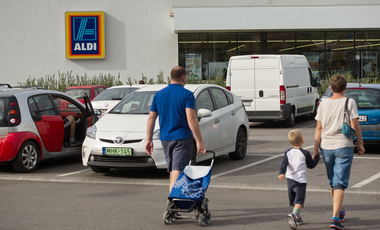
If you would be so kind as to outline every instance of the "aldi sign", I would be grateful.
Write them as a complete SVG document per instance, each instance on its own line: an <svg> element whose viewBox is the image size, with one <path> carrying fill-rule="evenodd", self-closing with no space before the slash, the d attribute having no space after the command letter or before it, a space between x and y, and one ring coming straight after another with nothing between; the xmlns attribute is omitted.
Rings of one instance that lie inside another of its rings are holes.
<svg viewBox="0 0 380 230"><path fill-rule="evenodd" d="M105 58L105 43L104 16L104 12L65 12L66 28L66 58L71 59L100 59Z"/></svg>

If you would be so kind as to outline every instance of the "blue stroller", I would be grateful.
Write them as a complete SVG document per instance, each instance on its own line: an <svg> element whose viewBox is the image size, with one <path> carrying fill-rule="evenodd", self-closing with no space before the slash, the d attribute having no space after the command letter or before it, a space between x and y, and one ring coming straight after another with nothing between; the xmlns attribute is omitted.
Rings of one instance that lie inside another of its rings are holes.
<svg viewBox="0 0 380 230"><path fill-rule="evenodd" d="M188 166L186 166L177 179L168 198L168 203L167 210L164 215L163 219L165 224L168 224L175 221L177 219L186 219L193 218L199 221L200 226L205 226L210 223L211 214L208 210L208 199L204 197L210 182L212 168L215 156L213 151L213 158L210 166L201 166L191 165L191 160ZM179 212L186 212L190 213L194 210L195 212L195 216L183 216L179 215Z"/></svg>

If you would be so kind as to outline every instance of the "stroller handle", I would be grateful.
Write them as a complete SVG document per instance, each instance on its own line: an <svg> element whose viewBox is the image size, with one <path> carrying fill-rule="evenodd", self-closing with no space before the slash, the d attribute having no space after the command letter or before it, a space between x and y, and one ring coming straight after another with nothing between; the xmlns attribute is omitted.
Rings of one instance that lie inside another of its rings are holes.
<svg viewBox="0 0 380 230"><path fill-rule="evenodd" d="M214 160L216 156L215 152L213 151L209 151L205 150L207 151L203 154L210 153L212 153L213 157L212 158L211 165L209 166L213 166ZM190 167L192 161L190 159L189 164Z"/></svg>

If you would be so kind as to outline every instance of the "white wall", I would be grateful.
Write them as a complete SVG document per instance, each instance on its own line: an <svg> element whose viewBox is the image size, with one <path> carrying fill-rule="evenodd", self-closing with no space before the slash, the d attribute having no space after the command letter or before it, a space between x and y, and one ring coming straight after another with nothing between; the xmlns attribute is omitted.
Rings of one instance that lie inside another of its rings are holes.
<svg viewBox="0 0 380 230"><path fill-rule="evenodd" d="M22 0L0 0L0 69L1 73L0 82L15 85L19 82L24 82L28 77L37 78L72 70L73 74L93 76L100 73L116 75L120 72L124 84L128 76L140 80L142 73L149 78L155 78L161 69L167 77L172 67L178 64L178 38L174 28L174 22L179 23L185 27L178 30L212 30L216 28L226 30L251 29L252 25L244 25L240 23L226 23L221 19L230 17L235 20L238 15L228 15L223 7L236 7L248 14L257 7L265 7L275 11L279 7L288 7L292 12L298 9L293 7L312 6L366 6L367 13L363 16L376 15L380 10L369 6L379 7L380 0L254 0L155 0ZM106 58L102 60L69 60L65 58L65 11L105 11L106 43ZM174 18L169 17L169 12L175 8L188 9L194 8L190 15L180 14L175 13ZM203 21L198 21L197 28L190 28L201 14L206 20L213 11L219 18ZM299 15L293 15L286 19L288 23L296 25L303 23L298 20ZM367 19L367 26L379 28L377 16L370 16L374 21ZM339 17L342 12L339 8L334 17ZM326 21L332 22L334 18ZM212 7L212 11L206 7Z"/></svg>
<svg viewBox="0 0 380 230"><path fill-rule="evenodd" d="M174 19L168 15L173 3L169 0L162 1L141 0L137 1L131 0L32 0L0 0L0 13L0 67L1 75L0 83L9 83L14 86L19 82L24 82L28 77L37 78L72 70L74 74L92 76L101 73L116 75L120 72L124 85L128 76L141 80L141 73L150 78L156 77L160 70L164 71L164 75L168 77L172 67L178 64L178 37L174 30ZM65 11L105 11L106 58L97 60L70 60L65 58Z"/></svg>

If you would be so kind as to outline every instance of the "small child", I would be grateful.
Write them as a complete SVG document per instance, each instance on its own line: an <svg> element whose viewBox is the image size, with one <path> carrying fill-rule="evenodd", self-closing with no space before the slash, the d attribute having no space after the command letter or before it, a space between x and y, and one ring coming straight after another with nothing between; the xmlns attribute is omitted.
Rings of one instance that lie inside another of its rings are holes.
<svg viewBox="0 0 380 230"><path fill-rule="evenodd" d="M288 188L289 203L293 208L292 214L288 214L287 220L288 218L289 227L292 229L296 229L297 225L304 224L300 215L300 211L304 204L306 192L307 179L306 178L306 172L307 168L314 168L318 164L319 158L319 154L317 153L312 157L309 152L309 151L302 149L302 145L304 142L303 133L298 129L294 129L289 132L288 135L289 142L293 145L293 148L285 151L278 178L281 180L286 176L287 180Z"/></svg>

